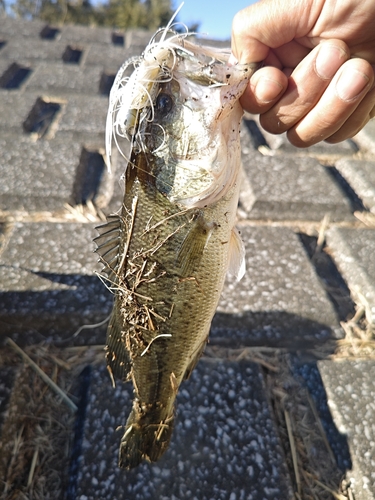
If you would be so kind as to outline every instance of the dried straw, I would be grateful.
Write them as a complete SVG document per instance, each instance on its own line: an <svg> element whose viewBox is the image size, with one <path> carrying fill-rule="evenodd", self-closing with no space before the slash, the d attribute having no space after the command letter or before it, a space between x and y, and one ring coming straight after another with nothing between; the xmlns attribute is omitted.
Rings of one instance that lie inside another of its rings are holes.
<svg viewBox="0 0 375 500"><path fill-rule="evenodd" d="M56 392L73 412L77 412L77 407L73 401L60 389L56 383L52 381L50 377L42 370L39 367L12 339L8 338L7 337L6 342L16 351L17 351L24 360L43 380L52 390Z"/></svg>

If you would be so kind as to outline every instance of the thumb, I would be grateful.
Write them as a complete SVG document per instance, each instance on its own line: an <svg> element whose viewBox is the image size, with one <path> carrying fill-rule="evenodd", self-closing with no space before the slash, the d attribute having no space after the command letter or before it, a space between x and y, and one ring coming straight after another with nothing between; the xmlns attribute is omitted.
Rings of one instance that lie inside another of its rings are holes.
<svg viewBox="0 0 375 500"><path fill-rule="evenodd" d="M270 49L275 49L289 42L295 38L303 37L309 33L318 18L322 1L307 0L303 2L296 0L264 0L239 11L234 18L232 26L232 51L237 60L241 63L259 62L266 58Z"/></svg>

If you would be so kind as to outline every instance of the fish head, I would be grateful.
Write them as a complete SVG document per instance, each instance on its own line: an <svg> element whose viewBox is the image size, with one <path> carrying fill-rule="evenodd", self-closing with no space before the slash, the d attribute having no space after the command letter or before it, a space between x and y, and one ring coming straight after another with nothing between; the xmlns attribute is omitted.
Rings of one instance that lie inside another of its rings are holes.
<svg viewBox="0 0 375 500"><path fill-rule="evenodd" d="M189 41L185 35L172 33L170 37L158 42L152 41L131 76L121 90L121 99L112 95L112 116L108 126L112 128L111 133L124 136L129 142L128 160L135 165L137 155L142 155L142 168L147 171L147 181L172 202L187 207L203 207L219 201L235 184L240 166L239 128L243 111L238 101L257 65L229 65L230 51L202 46Z"/></svg>

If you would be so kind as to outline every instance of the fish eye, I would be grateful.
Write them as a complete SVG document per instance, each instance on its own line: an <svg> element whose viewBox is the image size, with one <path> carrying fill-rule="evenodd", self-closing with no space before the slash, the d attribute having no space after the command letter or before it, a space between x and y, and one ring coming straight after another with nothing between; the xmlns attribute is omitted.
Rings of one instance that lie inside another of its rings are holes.
<svg viewBox="0 0 375 500"><path fill-rule="evenodd" d="M159 114L163 116L167 115L171 110L173 106L173 101L170 95L163 93L162 93L158 95L156 102L156 109Z"/></svg>

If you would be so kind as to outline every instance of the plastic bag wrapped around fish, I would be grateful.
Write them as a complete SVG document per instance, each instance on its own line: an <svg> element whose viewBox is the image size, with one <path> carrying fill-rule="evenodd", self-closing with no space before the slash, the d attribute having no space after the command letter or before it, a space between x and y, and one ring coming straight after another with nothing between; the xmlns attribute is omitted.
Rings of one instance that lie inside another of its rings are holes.
<svg viewBox="0 0 375 500"><path fill-rule="evenodd" d="M107 333L107 363L112 379L132 380L135 396L120 447L119 466L130 469L144 460L156 461L163 455L170 441L173 427L175 399L182 380L188 378L202 354L228 269L239 278L244 274L244 248L234 225L238 201L240 160L239 130L242 113L239 99L255 69L255 65L229 65L230 51L200 46L190 41L188 33L180 34L173 31L170 23L168 27L157 32L141 56L125 63L118 73L111 91L107 123L107 157L110 164L113 142L123 155L126 163L124 200L120 215L110 216L107 223L99 228L100 235L96 239L100 259L103 263L106 283L115 296L114 305ZM125 78L124 73L131 64L135 67L132 75Z"/></svg>

